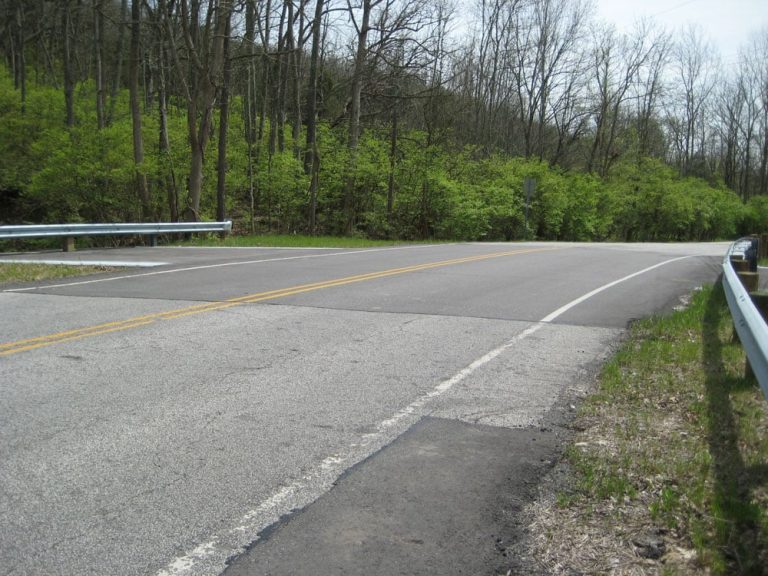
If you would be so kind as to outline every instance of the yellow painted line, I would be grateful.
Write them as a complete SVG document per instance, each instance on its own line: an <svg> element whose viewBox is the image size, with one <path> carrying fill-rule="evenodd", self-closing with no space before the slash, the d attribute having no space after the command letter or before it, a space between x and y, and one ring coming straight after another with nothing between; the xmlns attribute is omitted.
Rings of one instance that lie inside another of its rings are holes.
<svg viewBox="0 0 768 576"><path fill-rule="evenodd" d="M194 305L178 309L144 315L124 320L110 322L82 328L69 330L47 335L0 344L0 356L4 356L80 339L129 329L147 325L159 320L171 320L212 311L220 310L240 305L285 297L313 291L430 269L508 256L561 249L562 248L532 248L486 254L415 265L375 272L360 274L326 281L322 281L247 295L222 301Z"/></svg>
<svg viewBox="0 0 768 576"><path fill-rule="evenodd" d="M96 331L85 331L80 334L76 334L50 341L45 341L34 344L25 345L0 352L0 356L4 356L31 350L52 345L54 344L67 342L93 336L129 329L153 323L154 319L141 322L136 322L117 327L103 329Z"/></svg>

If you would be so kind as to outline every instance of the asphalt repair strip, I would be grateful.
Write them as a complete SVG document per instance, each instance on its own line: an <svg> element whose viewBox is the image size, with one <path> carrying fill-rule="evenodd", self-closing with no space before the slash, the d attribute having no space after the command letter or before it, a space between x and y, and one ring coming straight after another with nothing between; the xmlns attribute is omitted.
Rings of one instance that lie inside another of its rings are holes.
<svg viewBox="0 0 768 576"><path fill-rule="evenodd" d="M518 541L524 528L519 522L524 507L533 496L539 481L548 471L561 450L559 435L549 427L511 429L468 424L452 420L424 418L389 446L348 471L331 490L306 509L267 529L258 543L231 563L225 576L315 574L319 575L484 574L531 573L508 547ZM521 455L514 461L509 454Z"/></svg>

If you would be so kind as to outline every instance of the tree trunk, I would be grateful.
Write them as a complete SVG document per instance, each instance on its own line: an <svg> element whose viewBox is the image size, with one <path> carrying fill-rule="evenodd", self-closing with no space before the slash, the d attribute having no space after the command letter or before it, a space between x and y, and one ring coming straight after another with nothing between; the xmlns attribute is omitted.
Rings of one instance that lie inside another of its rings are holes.
<svg viewBox="0 0 768 576"><path fill-rule="evenodd" d="M255 57L255 35L256 13L254 0L247 0L246 5L246 26L244 39L248 56L247 63L247 71L246 100L243 113L245 139L247 146L247 167L249 214L249 229L251 234L255 234L255 196L254 151L256 104L256 74L254 61Z"/></svg>
<svg viewBox="0 0 768 576"><path fill-rule="evenodd" d="M106 125L104 80L103 73L103 60L104 50L103 33L104 25L103 0L93 0L93 20L94 42L95 64L96 100L97 127L102 130Z"/></svg>
<svg viewBox="0 0 768 576"><path fill-rule="evenodd" d="M768 194L768 119L764 119L763 144L761 154L760 177L759 194L764 195ZM768 95L766 95L767 99Z"/></svg>
<svg viewBox="0 0 768 576"><path fill-rule="evenodd" d="M274 82L272 88L270 111L270 121L269 152L270 160L277 150L284 151L283 119L284 115L284 57L285 39L284 32L288 7L290 0L284 0L281 12L280 20L278 28L278 35L277 54L274 64Z"/></svg>
<svg viewBox="0 0 768 576"><path fill-rule="evenodd" d="M21 99L21 111L23 115L26 111L26 97L27 93L26 78L25 34L25 21L24 6L23 2L19 2L16 11L15 16L17 35L17 46L13 60L14 60L14 77L17 83L17 87L20 91Z"/></svg>
<svg viewBox="0 0 768 576"><path fill-rule="evenodd" d="M255 160L253 170L255 171L260 161L263 142L266 125L266 119L269 112L270 96L271 63L269 55L269 47L271 32L270 24L271 0L266 0L265 14L264 19L264 27L262 33L262 89L259 119L254 156ZM255 190L254 199L255 208L252 211L258 210L262 194L260 186L257 181ZM271 218L271 206L268 214Z"/></svg>
<svg viewBox="0 0 768 576"><path fill-rule="evenodd" d="M165 29L165 22L166 14L165 0L158 0L158 11L157 18L159 31L158 46L158 102L159 124L159 150L161 159L167 164L166 168L165 183L170 221L175 222L179 221L178 186L170 152L170 143L168 131L167 108L168 99L166 87L167 77L171 64L167 62L168 56L165 43L166 38Z"/></svg>
<svg viewBox="0 0 768 576"><path fill-rule="evenodd" d="M110 92L110 97L109 106L106 123L110 124L114 116L115 106L119 91L122 71L123 54L124 50L125 25L127 17L127 10L128 0L121 0L120 20L118 23L118 41L117 45L115 69ZM163 10L163 19L165 16L165 10Z"/></svg>
<svg viewBox="0 0 768 576"><path fill-rule="evenodd" d="M360 115L363 74L368 51L367 43L370 26L370 17L372 9L372 0L363 0L363 11L361 24L358 32L357 47L351 87L348 127L348 148L349 156L347 168L347 176L344 191L344 210L345 221L344 232L350 234L353 229L356 215L354 209L355 176L360 132Z"/></svg>
<svg viewBox="0 0 768 576"><path fill-rule="evenodd" d="M307 90L307 105L306 138L304 165L305 173L311 174L309 211L308 215L310 234L314 235L316 230L317 182L316 174L319 170L319 159L316 154L317 112L319 64L321 31L321 24L324 0L316 0L314 18L312 22L312 41L309 71L309 80Z"/></svg>
<svg viewBox="0 0 768 576"><path fill-rule="evenodd" d="M291 77L292 85L291 104L292 140L293 152L294 156L297 160L301 159L302 148L300 143L302 122L301 111L301 94L302 62L301 58L303 51L303 38L304 16L305 0L300 0L299 5L299 13L298 17L299 21L298 30L291 42L291 53L290 51L292 73Z"/></svg>
<svg viewBox="0 0 768 576"><path fill-rule="evenodd" d="M203 33L200 31L199 3L193 2L190 6L186 0L181 0L180 5L182 29L190 60L187 77L180 71L183 81L193 87L187 90L187 124L190 147L190 169L188 185L188 199L185 211L185 219L196 222L199 218L203 183L203 173L206 149L208 145L213 117L217 87L224 64L224 42L232 11L232 0L221 0L217 5L213 0L209 0ZM176 53L176 63L179 68L179 59Z"/></svg>
<svg viewBox="0 0 768 576"><path fill-rule="evenodd" d="M398 121L398 106L396 102L392 110L392 117L390 137L390 162L388 180L387 203L386 211L387 225L387 237L391 237L392 232L391 230L393 218L393 212L395 192L395 173L397 162Z"/></svg>
<svg viewBox="0 0 768 576"><path fill-rule="evenodd" d="M218 174L217 185L217 219L219 222L224 221L226 214L225 204L226 200L226 183L227 161L226 157L227 149L228 116L229 112L229 90L231 71L231 65L229 54L230 19L228 18L226 23L223 47L223 57L224 61L223 78L221 93L219 128L218 157L217 170ZM221 236L225 236L224 231Z"/></svg>
<svg viewBox="0 0 768 576"><path fill-rule="evenodd" d="M310 186L309 218L309 231L310 235L315 235L317 231L317 224L316 219L319 178L320 162L320 156L318 151L317 142L314 141L312 151L312 162Z"/></svg>
<svg viewBox="0 0 768 576"><path fill-rule="evenodd" d="M72 19L70 2L67 0L63 12L63 53L64 59L63 63L64 73L64 87L66 114L66 127L73 127L75 123L74 108L74 84L73 61L71 37Z"/></svg>
<svg viewBox="0 0 768 576"><path fill-rule="evenodd" d="M274 81L271 88L270 117L270 128L268 144L268 151L267 180L268 184L267 193L267 207L268 231L272 232L272 226L274 219L273 209L274 203L274 191L271 185L272 176L273 160L275 153L284 151L284 132L283 128L284 106L284 57L285 37L284 33L288 6L291 0L283 0L278 30L277 53L274 64Z"/></svg>
<svg viewBox="0 0 768 576"><path fill-rule="evenodd" d="M138 79L139 75L140 55L141 13L141 3L135 0L132 4L131 17L131 36L129 82L130 104L133 133L133 150L135 170L136 190L141 203L141 218L146 221L151 215L151 206L146 175L143 166L144 156L141 112L139 102L139 84Z"/></svg>

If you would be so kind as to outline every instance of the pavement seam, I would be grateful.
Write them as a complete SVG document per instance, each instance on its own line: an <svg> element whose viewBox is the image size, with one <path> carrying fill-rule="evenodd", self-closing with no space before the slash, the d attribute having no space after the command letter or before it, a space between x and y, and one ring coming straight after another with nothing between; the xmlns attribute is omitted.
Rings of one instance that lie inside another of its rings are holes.
<svg viewBox="0 0 768 576"><path fill-rule="evenodd" d="M111 322L0 344L0 357L36 349L74 340L143 326L159 320L172 320L201 313L221 310L244 304L260 302L322 289L330 288L403 274L428 270L440 267L477 262L495 258L556 250L560 248L531 248L485 254L427 263L356 275L246 295L222 301L208 302L179 309L154 313L118 321Z"/></svg>
<svg viewBox="0 0 768 576"><path fill-rule="evenodd" d="M151 272L139 273L80 281L48 285L9 289L1 290L8 293L21 292L26 292L41 289L57 288L114 281L148 276L152 276L207 269L274 262L348 255L366 253L372 253L384 251L402 250L410 248L422 248L428 246L415 246L349 250L320 254L311 254L274 258L263 258L255 260L239 261L203 265L181 268L175 268Z"/></svg>

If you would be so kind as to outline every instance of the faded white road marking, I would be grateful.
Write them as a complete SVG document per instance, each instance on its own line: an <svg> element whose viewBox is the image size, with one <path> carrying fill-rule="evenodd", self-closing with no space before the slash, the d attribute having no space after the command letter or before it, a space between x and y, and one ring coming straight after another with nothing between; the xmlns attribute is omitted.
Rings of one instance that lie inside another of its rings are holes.
<svg viewBox="0 0 768 576"><path fill-rule="evenodd" d="M408 417L413 416L431 400L440 396L515 345L538 331L579 304L594 296L619 284L661 267L691 257L685 256L670 259L628 275L599 287L564 305L522 331L507 342L478 358L452 377L439 383L431 390L378 424L374 432L362 435L359 442L350 446L347 455L334 454L327 457L309 474L280 489L257 507L245 513L234 527L215 536L209 541L196 547L186 555L178 557L157 573L157 576L189 576L201 574L220 574L226 566L226 561L239 553L258 539L259 533L292 510L309 504L333 486L334 481L348 468L366 457L404 431L400 429ZM318 476L326 479L320 484L325 490L315 494L302 494Z"/></svg>

